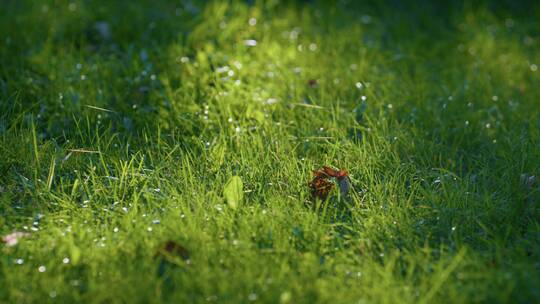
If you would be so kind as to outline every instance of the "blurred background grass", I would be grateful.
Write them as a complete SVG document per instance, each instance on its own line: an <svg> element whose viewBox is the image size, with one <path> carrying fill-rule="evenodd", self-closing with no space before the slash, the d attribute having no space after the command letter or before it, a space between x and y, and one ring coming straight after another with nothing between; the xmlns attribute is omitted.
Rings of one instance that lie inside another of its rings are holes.
<svg viewBox="0 0 540 304"><path fill-rule="evenodd" d="M0 120L0 233L34 229L32 237L14 248L2 247L0 300L7 302L75 301L96 302L186 302L396 302L535 302L539 297L538 175L540 170L539 5L533 1L477 1L473 2L389 1L4 1L0 13ZM348 169L360 194L349 208L314 213L306 204L310 171L326 164ZM191 253L190 262L178 261L165 278L156 269L155 248L168 239L180 240ZM239 210L229 210L222 200L222 186L233 173L243 178L247 197ZM46 266L47 272L40 273L37 266Z"/></svg>

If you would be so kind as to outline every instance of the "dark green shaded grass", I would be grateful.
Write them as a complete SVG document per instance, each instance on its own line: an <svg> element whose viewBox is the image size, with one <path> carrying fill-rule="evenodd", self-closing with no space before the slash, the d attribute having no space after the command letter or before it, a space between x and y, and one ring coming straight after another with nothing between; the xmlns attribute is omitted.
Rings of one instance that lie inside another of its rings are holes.
<svg viewBox="0 0 540 304"><path fill-rule="evenodd" d="M0 301L5 302L276 302L287 303L336 302L536 302L540 296L538 182L532 177L540 174L540 135L539 7L533 3L479 2L475 4L306 2L208 3L80 1L7 1L0 13L0 173L0 234L28 230L33 234L15 247L0 247ZM349 170L356 191L351 201L341 203L336 196L314 208L307 185L312 171L326 164ZM237 210L223 202L223 186L233 174L242 177L246 197ZM155 254L162 243L174 239L189 251L189 259L164 260ZM257 46L246 46L244 40L256 39Z"/></svg>

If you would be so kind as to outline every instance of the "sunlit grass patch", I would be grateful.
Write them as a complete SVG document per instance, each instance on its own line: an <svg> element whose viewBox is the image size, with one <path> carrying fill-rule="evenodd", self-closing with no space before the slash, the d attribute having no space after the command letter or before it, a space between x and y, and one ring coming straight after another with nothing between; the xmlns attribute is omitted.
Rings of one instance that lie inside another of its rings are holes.
<svg viewBox="0 0 540 304"><path fill-rule="evenodd" d="M0 235L6 239L0 248L0 302L186 302L263 303L464 302L533 302L538 299L538 178L540 167L540 115L538 9L535 3L373 3L308 1L212 2L8 1L0 12L0 216ZM346 170L350 186L349 198L339 192L339 171L330 174L336 184L326 197L313 195L313 171L325 166Z"/></svg>

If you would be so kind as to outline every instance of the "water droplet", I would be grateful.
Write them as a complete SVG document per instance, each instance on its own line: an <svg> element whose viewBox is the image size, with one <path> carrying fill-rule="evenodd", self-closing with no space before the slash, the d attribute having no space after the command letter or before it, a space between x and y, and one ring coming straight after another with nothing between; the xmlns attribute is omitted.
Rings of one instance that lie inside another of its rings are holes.
<svg viewBox="0 0 540 304"><path fill-rule="evenodd" d="M361 22L365 24L368 24L372 22L372 17L369 15L365 15L367 14L361 16Z"/></svg>
<svg viewBox="0 0 540 304"><path fill-rule="evenodd" d="M247 39L249 40L245 40L244 43L247 46L253 47L257 45L257 41L253 39Z"/></svg>
<svg viewBox="0 0 540 304"><path fill-rule="evenodd" d="M299 32L299 31L295 29L291 31L289 37L290 40L296 40L298 38Z"/></svg>
<svg viewBox="0 0 540 304"><path fill-rule="evenodd" d="M216 68L216 73L220 74L228 72L231 69L227 66L222 66L224 67L220 67Z"/></svg>
<svg viewBox="0 0 540 304"><path fill-rule="evenodd" d="M276 103L279 101L275 98L269 98L266 100L266 104L267 104L271 105Z"/></svg>
<svg viewBox="0 0 540 304"><path fill-rule="evenodd" d="M208 297L205 299L209 302L213 302L218 300L218 297L216 295L212 295Z"/></svg>
<svg viewBox="0 0 540 304"><path fill-rule="evenodd" d="M286 291L282 293L281 292L280 299L280 303L290 303L291 301L292 296L291 292L287 291Z"/></svg>

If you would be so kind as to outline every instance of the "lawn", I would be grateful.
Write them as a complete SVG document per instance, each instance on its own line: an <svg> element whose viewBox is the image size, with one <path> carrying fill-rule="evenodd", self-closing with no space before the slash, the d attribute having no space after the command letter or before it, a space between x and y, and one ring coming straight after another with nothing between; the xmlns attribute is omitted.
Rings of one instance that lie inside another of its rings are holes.
<svg viewBox="0 0 540 304"><path fill-rule="evenodd" d="M540 301L540 7L536 1L202 1L4 0L0 12L0 237L0 303L313 303L532 303ZM323 165L347 171L353 188L344 197L335 185L325 200L314 198L308 184Z"/></svg>

